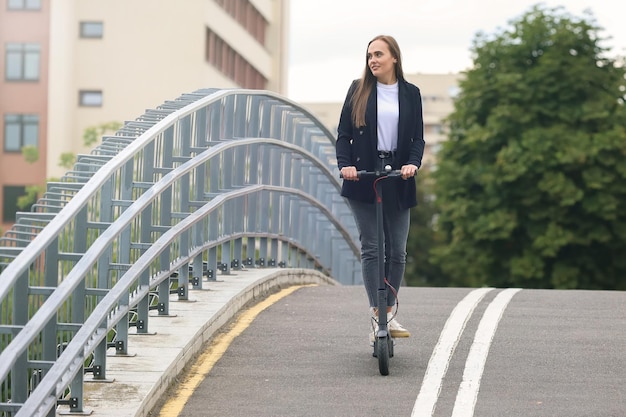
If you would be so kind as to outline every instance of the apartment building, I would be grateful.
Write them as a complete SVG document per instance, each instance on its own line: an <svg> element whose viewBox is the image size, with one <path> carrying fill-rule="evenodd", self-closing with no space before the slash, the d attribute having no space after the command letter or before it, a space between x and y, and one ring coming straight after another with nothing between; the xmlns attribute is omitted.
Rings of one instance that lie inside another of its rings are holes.
<svg viewBox="0 0 626 417"><path fill-rule="evenodd" d="M84 153L90 150L82 144L85 128L133 119L166 100L197 89L210 87L227 88L239 87L270 90L285 95L287 86L288 0L0 0L0 190L0 228L6 230L14 222L17 199L29 185L43 185L49 177L60 177L66 170L58 165L63 153ZM23 146L35 146L39 155L37 162L27 162L22 155Z"/></svg>
<svg viewBox="0 0 626 417"><path fill-rule="evenodd" d="M457 73L439 74L405 74L406 79L420 88L422 96L424 125L426 146L422 165L431 165L435 163L435 157L442 143L446 138L445 119L453 110L454 106L453 101L459 90L458 86L462 75ZM314 102L301 104L320 120L331 132L336 133L340 114L343 103L339 102Z"/></svg>

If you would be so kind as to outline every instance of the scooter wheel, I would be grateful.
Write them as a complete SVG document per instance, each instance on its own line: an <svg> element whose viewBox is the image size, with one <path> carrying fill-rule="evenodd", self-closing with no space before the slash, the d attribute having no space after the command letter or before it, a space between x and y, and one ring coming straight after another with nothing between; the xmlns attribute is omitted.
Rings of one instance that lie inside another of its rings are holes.
<svg viewBox="0 0 626 417"><path fill-rule="evenodd" d="M390 347L389 342L393 343L388 336L387 338L377 338L375 345L375 350L376 356L378 360L380 374L385 376L389 374L389 369Z"/></svg>

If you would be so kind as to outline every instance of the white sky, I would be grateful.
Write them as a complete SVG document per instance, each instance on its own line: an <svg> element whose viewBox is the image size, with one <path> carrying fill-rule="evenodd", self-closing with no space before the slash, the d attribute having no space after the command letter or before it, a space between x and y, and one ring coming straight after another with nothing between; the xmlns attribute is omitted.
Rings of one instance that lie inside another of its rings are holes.
<svg viewBox="0 0 626 417"><path fill-rule="evenodd" d="M619 0L559 0L555 1L509 0L290 0L290 31L288 97L299 102L342 101L352 80L361 76L365 63L364 57L368 40L379 34L393 35L401 47L404 73L438 73L459 72L471 66L470 46L477 32L492 34L499 28L507 27L509 22L520 17L535 5L540 3L550 7L563 6L567 12L576 17L585 17L585 10L591 11L598 25L604 28L601 37L612 37L604 45L620 55L626 55L626 3Z"/></svg>

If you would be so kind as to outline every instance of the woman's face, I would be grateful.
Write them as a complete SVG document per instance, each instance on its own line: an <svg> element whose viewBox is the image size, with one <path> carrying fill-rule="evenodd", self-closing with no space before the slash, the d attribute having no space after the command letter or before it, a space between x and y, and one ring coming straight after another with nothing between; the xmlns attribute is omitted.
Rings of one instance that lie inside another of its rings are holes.
<svg viewBox="0 0 626 417"><path fill-rule="evenodd" d="M392 84L396 82L395 64L397 61L390 52L388 44L384 41L379 39L371 42L368 48L367 55L367 61L369 69L379 82L386 84Z"/></svg>

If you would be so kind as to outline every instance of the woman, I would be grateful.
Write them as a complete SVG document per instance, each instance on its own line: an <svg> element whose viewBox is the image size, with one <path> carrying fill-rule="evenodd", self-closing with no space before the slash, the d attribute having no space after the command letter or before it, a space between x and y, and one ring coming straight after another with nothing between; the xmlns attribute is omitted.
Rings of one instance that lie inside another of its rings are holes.
<svg viewBox="0 0 626 417"><path fill-rule="evenodd" d="M401 176L383 180L383 208L385 268L385 275L388 282L388 326L391 337L409 337L410 333L391 314L405 270L406 250L410 220L410 208L417 204L414 176L421 164L424 149L422 105L420 89L404 80L399 46L392 36L380 35L370 41L367 48L366 66L362 77L351 84L340 115L336 148L337 163L343 178L341 195L347 198L354 215L360 235L363 279L369 301L373 327L369 340L372 344L377 330L378 244L374 198L373 179L358 179L357 171L363 170L370 171L381 170L386 164L401 171Z"/></svg>

